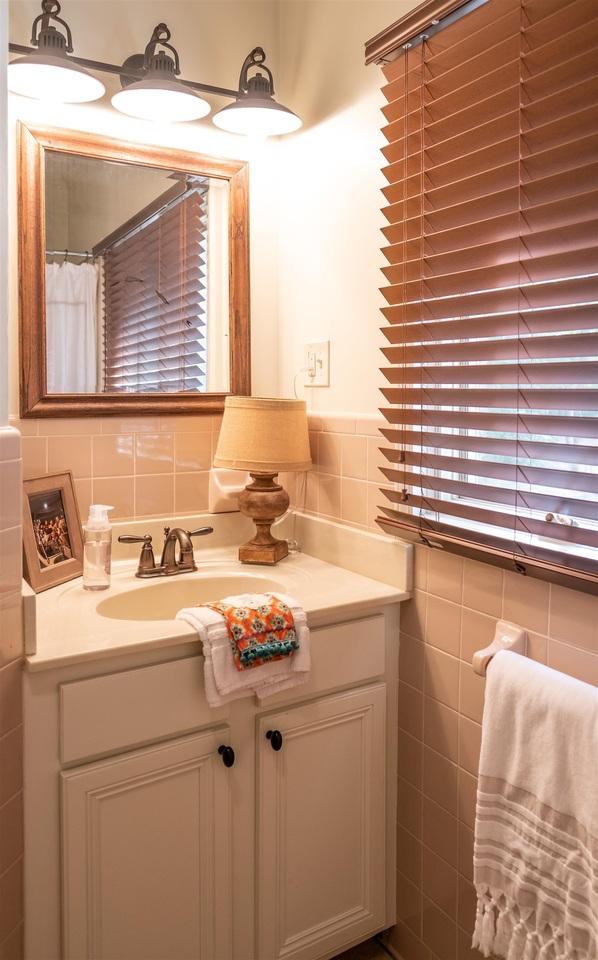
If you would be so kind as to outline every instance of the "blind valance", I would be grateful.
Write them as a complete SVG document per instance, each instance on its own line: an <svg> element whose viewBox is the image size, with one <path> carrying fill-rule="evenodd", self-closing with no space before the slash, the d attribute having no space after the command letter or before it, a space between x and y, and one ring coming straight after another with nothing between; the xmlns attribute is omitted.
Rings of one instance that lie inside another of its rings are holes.
<svg viewBox="0 0 598 960"><path fill-rule="evenodd" d="M384 68L385 119L385 227L384 348L385 477L389 482L379 520L384 529L443 540L464 551L478 547L525 571L562 573L598 585L598 9L592 0L490 0L412 48Z"/></svg>

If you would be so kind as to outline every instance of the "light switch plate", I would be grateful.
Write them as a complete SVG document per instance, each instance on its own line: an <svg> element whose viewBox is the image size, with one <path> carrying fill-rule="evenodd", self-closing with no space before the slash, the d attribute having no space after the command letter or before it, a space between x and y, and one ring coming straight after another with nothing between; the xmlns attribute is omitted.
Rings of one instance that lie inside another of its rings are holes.
<svg viewBox="0 0 598 960"><path fill-rule="evenodd" d="M304 345L304 360L305 374L304 385L307 387L328 387L330 384L330 341L320 341L322 342L308 343Z"/></svg>

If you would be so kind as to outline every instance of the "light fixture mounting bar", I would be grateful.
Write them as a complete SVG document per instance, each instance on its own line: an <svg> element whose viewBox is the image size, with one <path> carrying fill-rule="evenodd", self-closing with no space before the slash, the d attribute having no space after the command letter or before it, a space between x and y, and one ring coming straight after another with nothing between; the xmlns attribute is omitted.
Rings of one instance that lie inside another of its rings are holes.
<svg viewBox="0 0 598 960"><path fill-rule="evenodd" d="M146 74L144 70L134 70L115 64L69 55L68 60L90 70L129 78L133 81L145 79ZM233 99L237 99L239 91L194 81L178 80L182 84L191 89L214 95ZM36 47L9 42L9 52L25 55L38 52Z"/></svg>

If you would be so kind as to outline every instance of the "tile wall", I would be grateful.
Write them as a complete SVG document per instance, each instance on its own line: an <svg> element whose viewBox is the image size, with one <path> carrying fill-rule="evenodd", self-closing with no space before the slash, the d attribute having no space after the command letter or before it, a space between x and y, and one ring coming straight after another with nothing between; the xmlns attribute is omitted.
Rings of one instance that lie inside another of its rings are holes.
<svg viewBox="0 0 598 960"><path fill-rule="evenodd" d="M474 892L471 880L475 798L485 681L473 674L470 664L473 652L491 641L498 617L519 623L529 632L531 657L592 684L598 684L598 598L500 570L490 565L462 559L439 550L417 546L414 597L403 606L399 680L398 924L386 937L388 949L405 960L465 960L482 956L469 948L474 912ZM366 527L374 527L375 507L385 499L379 494L379 441L376 418L310 418L314 470L297 478L295 502L303 509Z"/></svg>
<svg viewBox="0 0 598 960"><path fill-rule="evenodd" d="M472 834L484 685L470 670L471 653L491 640L497 618L506 617L530 631L532 657L589 682L598 683L598 599L423 547L417 547L415 595L403 608L400 664L398 878L398 924L387 937L387 947L404 960L460 960L477 956L469 948L474 902L471 880ZM162 417L20 421L24 477L72 469L83 517L91 500L114 504L116 519L196 512L207 508L208 475L221 421L216 417ZM282 479L300 509L366 528L375 528L381 476L377 417L309 417L314 470ZM19 647L13 566L3 570L3 631L0 645L0 745L3 779L0 785L0 945L0 960L19 956L21 859ZM14 441L5 445L1 466L3 511L0 534L11 556L19 539L19 508L3 493L19 489L20 462Z"/></svg>
<svg viewBox="0 0 598 960"><path fill-rule="evenodd" d="M70 469L73 473L81 515L86 519L90 501L114 505L112 519L151 517L200 512L208 506L208 478L220 422L220 417L169 416L155 417L52 419L15 421L22 434L23 477L29 478Z"/></svg>
<svg viewBox="0 0 598 960"><path fill-rule="evenodd" d="M17 431L9 428L0 428L0 960L18 960L22 955L22 889L23 855L22 766L22 720L21 697L22 640L20 615L21 567L21 476L20 439Z"/></svg>

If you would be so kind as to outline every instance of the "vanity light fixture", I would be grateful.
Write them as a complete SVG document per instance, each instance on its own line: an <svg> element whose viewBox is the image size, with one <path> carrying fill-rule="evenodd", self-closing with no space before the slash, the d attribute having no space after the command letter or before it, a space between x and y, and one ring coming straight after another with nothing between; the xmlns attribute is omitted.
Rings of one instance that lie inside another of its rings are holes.
<svg viewBox="0 0 598 960"><path fill-rule="evenodd" d="M262 47L256 47L246 58L241 69L239 81L239 91L235 102L224 107L214 115L213 122L220 128L230 132L251 135L269 136L289 133L301 128L302 120L289 109L273 100L274 88L272 73L264 63L266 56ZM249 77L249 70L253 67L262 68L253 76Z"/></svg>
<svg viewBox="0 0 598 960"><path fill-rule="evenodd" d="M234 101L214 114L213 121L221 129L240 134L268 136L290 133L302 127L302 120L289 109L274 100L273 74L265 64L266 55L262 47L255 47L244 61L236 90L180 78L179 55L170 41L170 31L164 22L156 26L143 54L134 54L119 65L74 56L70 27L58 16L62 7L57 0L42 0L42 13L33 21L31 47L9 42L9 51L23 55L8 65L9 88L12 92L42 100L77 103L97 99L105 93L105 86L88 71L119 75L123 89L112 95L112 105L121 112L134 117L162 122L195 120L207 116L211 106L198 92ZM64 29L64 33L51 24L52 20Z"/></svg>
<svg viewBox="0 0 598 960"><path fill-rule="evenodd" d="M33 48L7 66L8 89L12 92L31 98L66 103L90 102L99 98L106 92L103 84L69 56L73 51L72 37L70 27L60 16L61 7L58 0L42 0L42 13L35 18L32 25L31 42ZM63 28L64 32L57 28L51 21Z"/></svg>
<svg viewBox="0 0 598 960"><path fill-rule="evenodd" d="M123 69L131 68L142 69L145 75L144 79L131 82L125 74L121 79L124 88L115 94L111 100L113 106L122 113L141 119L164 121L189 121L206 116L210 111L210 104L176 79L180 73L178 52L170 42L171 33L166 24L160 23L155 28L142 56L134 55L125 61ZM157 51L158 46L165 48Z"/></svg>

